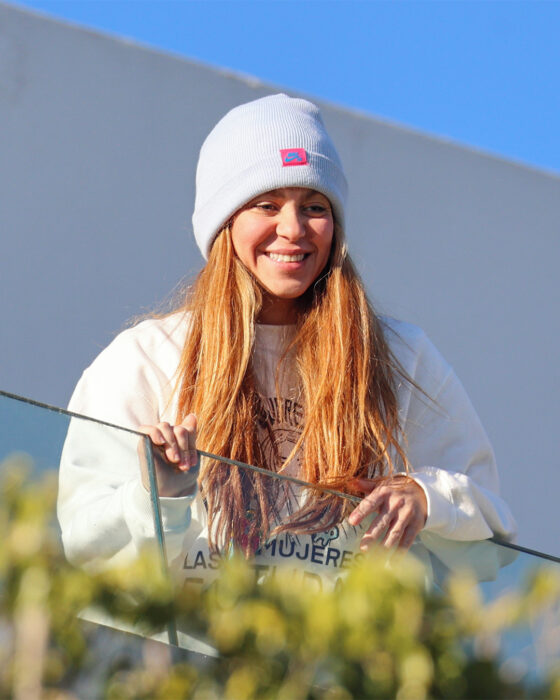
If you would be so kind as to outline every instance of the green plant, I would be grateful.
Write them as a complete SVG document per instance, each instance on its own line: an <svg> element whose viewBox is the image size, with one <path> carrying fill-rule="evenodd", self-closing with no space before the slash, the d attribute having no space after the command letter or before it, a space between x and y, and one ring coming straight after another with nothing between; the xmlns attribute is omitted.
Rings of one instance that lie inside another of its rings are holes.
<svg viewBox="0 0 560 700"><path fill-rule="evenodd" d="M560 579L550 571L536 572L524 591L484 605L475 583L466 575L452 579L445 595L426 590L422 571L406 557L373 556L351 570L344 585L332 592L296 587L288 571L261 582L248 562L235 558L225 562L219 578L207 591L175 590L162 574L155 552L146 552L130 567L91 574L68 564L62 551L55 520L56 478L52 475L32 480L29 466L16 459L0 468L0 525L4 534L0 560L0 697L106 697L116 700L132 698L286 698L397 698L560 697L560 675L552 676L545 685L534 687L525 678L509 679L503 673L499 652L500 634L517 626L531 624L560 602ZM82 623L80 614L91 606L149 636L174 620L180 629L209 640L220 654L200 664L159 644ZM107 635L111 633L112 653L107 653Z"/></svg>

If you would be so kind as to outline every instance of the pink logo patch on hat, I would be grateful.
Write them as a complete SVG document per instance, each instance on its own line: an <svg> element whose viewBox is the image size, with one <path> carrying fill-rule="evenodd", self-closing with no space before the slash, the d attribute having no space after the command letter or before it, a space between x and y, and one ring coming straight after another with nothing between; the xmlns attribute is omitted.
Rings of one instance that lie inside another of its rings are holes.
<svg viewBox="0 0 560 700"><path fill-rule="evenodd" d="M290 149L280 149L280 153L282 160L283 166L291 166L304 165L308 163L307 159L307 155L305 149L299 148L294 148Z"/></svg>

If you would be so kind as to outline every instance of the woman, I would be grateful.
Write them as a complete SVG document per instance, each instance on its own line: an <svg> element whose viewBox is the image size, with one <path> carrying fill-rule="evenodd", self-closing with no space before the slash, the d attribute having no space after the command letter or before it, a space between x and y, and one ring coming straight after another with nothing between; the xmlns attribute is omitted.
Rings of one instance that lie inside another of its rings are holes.
<svg viewBox="0 0 560 700"><path fill-rule="evenodd" d="M156 464L168 553L174 569L190 580L205 581L212 577L218 557L235 545L253 557L257 566L272 567L286 561L309 575L335 579L357 554L379 540L385 547L413 548L423 559L439 538L462 541L512 536L514 525L508 509L499 496L497 474L490 444L456 375L421 331L408 324L375 316L347 252L344 236L345 176L316 105L277 94L236 107L216 125L202 147L198 164L193 224L196 240L207 262L181 309L164 317L147 320L117 337L84 374L69 405L71 410L145 432L158 448ZM101 464L84 470L77 439L68 439L62 466L59 511L67 552L92 551L92 540L111 558L147 539L150 529L148 494L136 468ZM198 473L196 448L325 486L365 495L358 507L320 490L278 486L279 480L205 459Z"/></svg>

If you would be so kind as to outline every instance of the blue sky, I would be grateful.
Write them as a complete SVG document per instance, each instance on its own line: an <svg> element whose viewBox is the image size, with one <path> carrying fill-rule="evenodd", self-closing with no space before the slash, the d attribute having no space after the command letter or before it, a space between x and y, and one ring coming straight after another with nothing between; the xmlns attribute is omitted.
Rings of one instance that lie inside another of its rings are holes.
<svg viewBox="0 0 560 700"><path fill-rule="evenodd" d="M560 2L555 0L493 1L464 2L459 0L424 1L354 0L10 0L11 4L30 7L46 13L200 61L254 76L268 83L289 88L533 166L560 174Z"/></svg>

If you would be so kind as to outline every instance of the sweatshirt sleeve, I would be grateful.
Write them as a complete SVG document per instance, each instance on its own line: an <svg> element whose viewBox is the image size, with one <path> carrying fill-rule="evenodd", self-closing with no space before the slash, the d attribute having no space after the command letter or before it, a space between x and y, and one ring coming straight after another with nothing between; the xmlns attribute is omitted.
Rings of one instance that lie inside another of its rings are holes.
<svg viewBox="0 0 560 700"><path fill-rule="evenodd" d="M142 485L138 454L142 438L133 433L75 417L70 423L62 454L59 477L58 513L66 555L72 562L83 564L102 565L131 560L143 545L154 542L155 531L150 495ZM162 420L171 394L171 373L166 371L166 365L172 366L173 349L165 335L152 332L149 325L143 328L137 327L121 334L106 348L83 374L77 385L69 405L70 411L135 430L143 424L153 424ZM178 498L160 498L162 521L169 555L173 555L176 539L178 548L190 520L190 507L195 496ZM146 335L150 343L154 347L146 348Z"/></svg>
<svg viewBox="0 0 560 700"><path fill-rule="evenodd" d="M475 410L461 383L452 369L425 335L420 330L405 349L403 367L419 389L403 380L400 389L402 400L402 421L406 449L412 477L423 489L427 498L428 514L423 532L447 539L461 541L483 540L495 536L509 540L515 536L516 527L511 512L499 494L499 479L492 447Z"/></svg>

